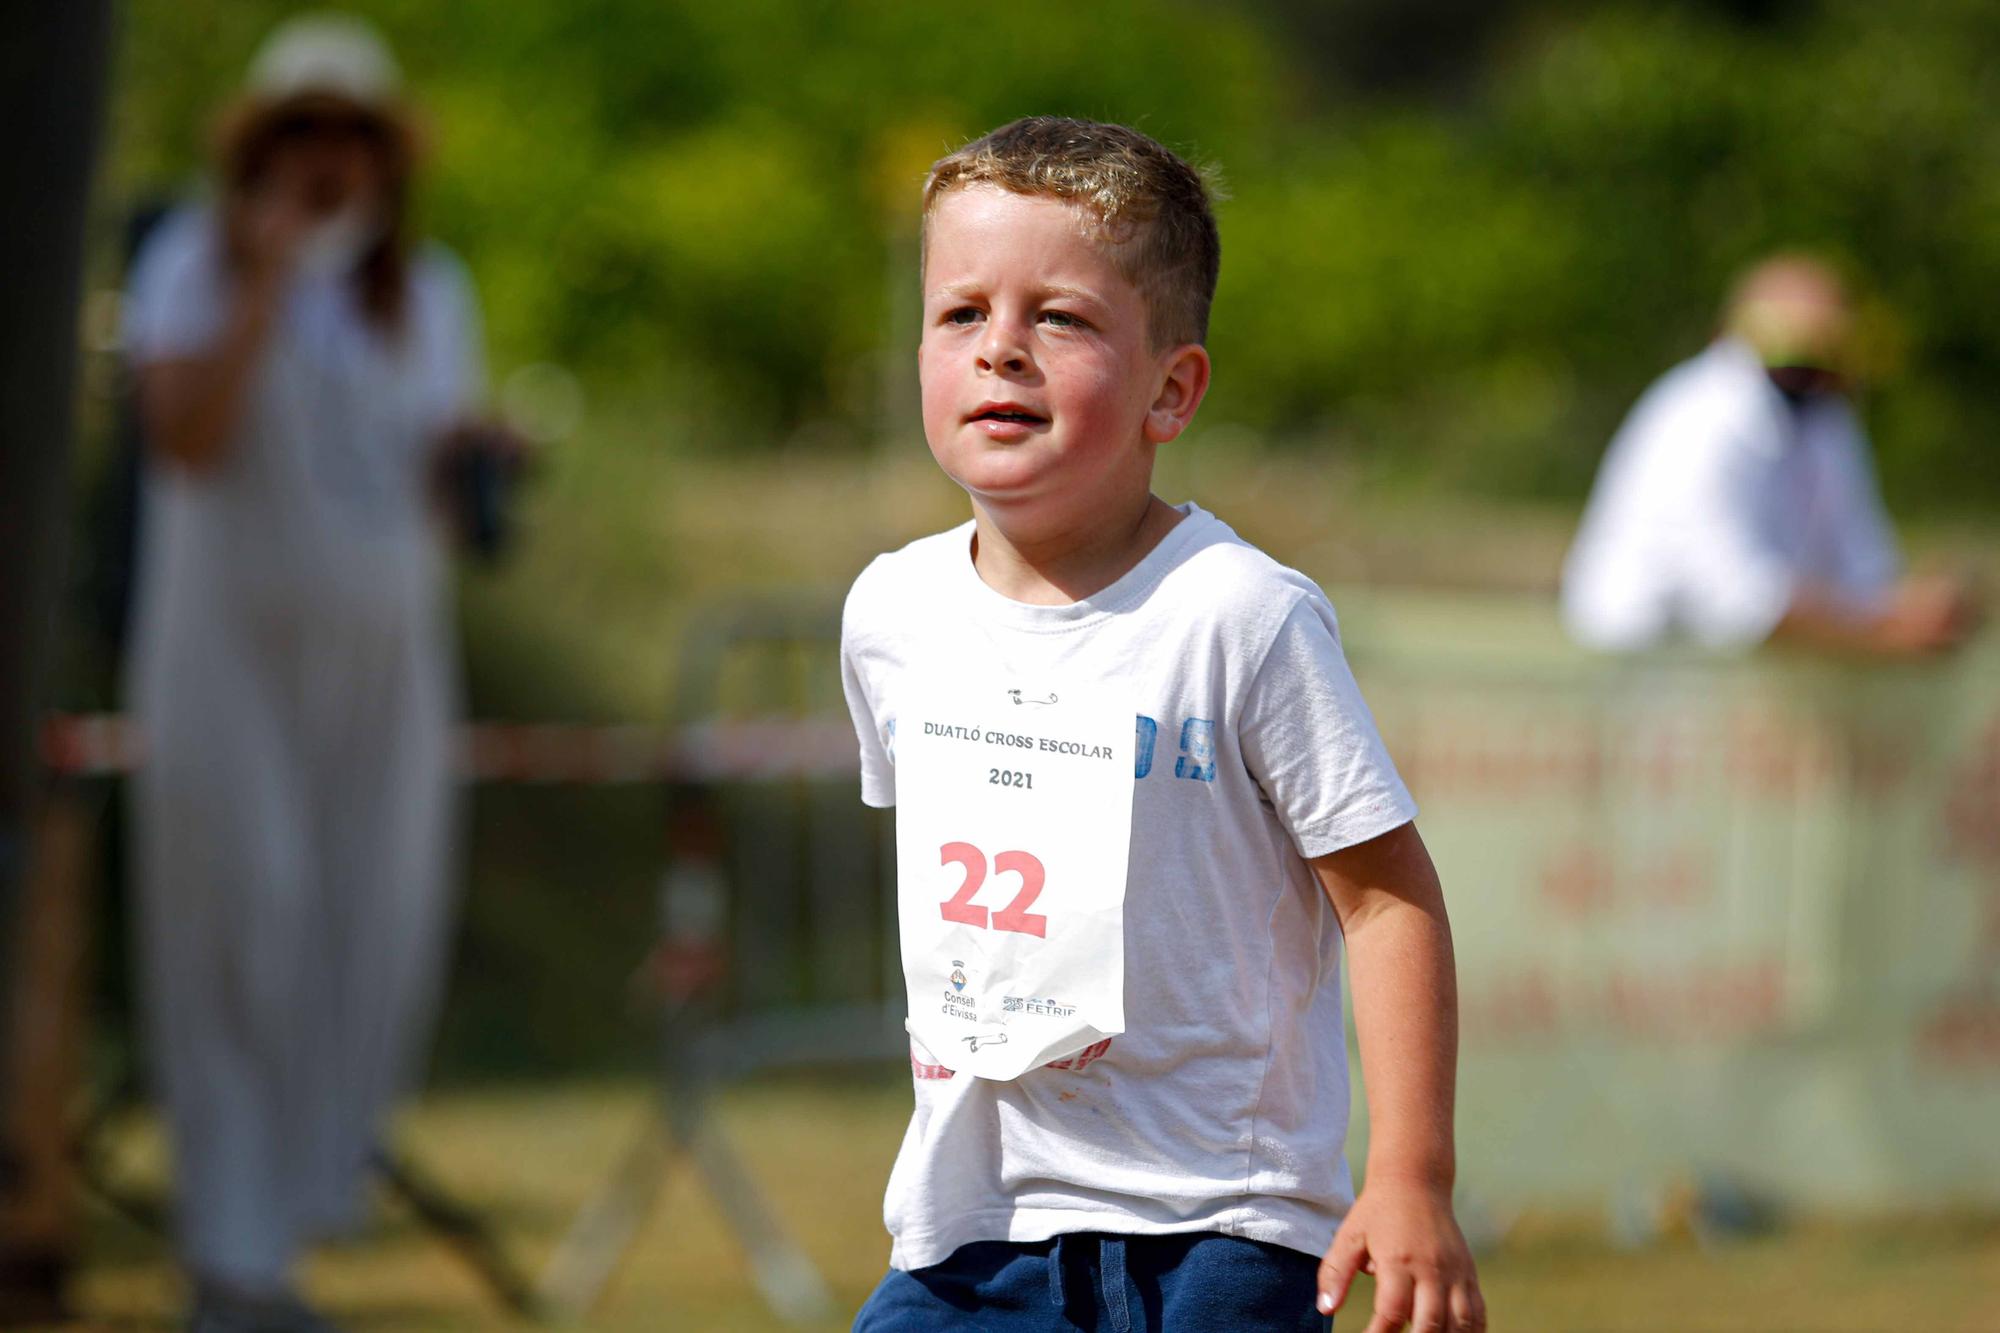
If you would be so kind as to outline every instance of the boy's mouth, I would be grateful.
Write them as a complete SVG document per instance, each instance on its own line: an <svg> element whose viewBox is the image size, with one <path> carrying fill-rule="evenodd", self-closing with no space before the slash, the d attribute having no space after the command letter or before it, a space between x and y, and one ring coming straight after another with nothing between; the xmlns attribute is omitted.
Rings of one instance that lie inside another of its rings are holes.
<svg viewBox="0 0 2000 1333"><path fill-rule="evenodd" d="M1023 426L1036 426L1048 424L1048 418L1019 404L1010 402L984 403L966 418L968 422L990 422Z"/></svg>

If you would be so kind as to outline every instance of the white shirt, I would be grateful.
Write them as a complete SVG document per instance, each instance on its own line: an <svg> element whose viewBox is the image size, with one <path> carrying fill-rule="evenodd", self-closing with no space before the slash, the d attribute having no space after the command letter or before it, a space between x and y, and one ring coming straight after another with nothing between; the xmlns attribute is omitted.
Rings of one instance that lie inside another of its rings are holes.
<svg viewBox="0 0 2000 1333"><path fill-rule="evenodd" d="M1565 623L1580 643L1607 650L1634 650L1654 645L1678 630L1711 647L1748 647L1764 640L1782 617L1801 583L1815 582L1863 605L1883 597L1897 576L1899 561L1859 423L1845 402L1829 398L1796 411L1773 386L1756 354L1742 342L1725 338L1666 374L1639 400L1609 448L1564 571L1562 598Z"/></svg>
<svg viewBox="0 0 2000 1333"><path fill-rule="evenodd" d="M404 327L391 338L372 326L345 278L299 273L291 277L248 387L238 420L216 466L197 473L170 466L149 471L142 579L186 587L229 588L233 594L310 599L327 607L426 596L442 570L436 524L428 505L426 470L439 432L476 403L483 385L477 308L464 267L441 246L424 245L412 256ZM192 206L160 222L135 260L124 309L125 356L134 366L201 353L213 345L227 320L232 287L213 210Z"/></svg>
<svg viewBox="0 0 2000 1333"><path fill-rule="evenodd" d="M1080 1057L1003 1082L950 1073L913 1050L916 1107L888 1187L885 1210L895 1268L928 1267L973 1240L1031 1241L1081 1229L1150 1234L1214 1230L1322 1254L1353 1196L1343 1149L1350 1099L1339 985L1340 929L1306 861L1407 824L1416 813L1342 656L1333 608L1316 585L1242 541L1226 525L1190 503L1184 517L1134 569L1098 594L1067 606L1020 605L987 587L970 562L971 523L876 559L852 587L843 622L843 677L861 745L864 801L895 804L894 727L913 662L960 662L1114 690L1130 698L1137 720L1134 800L1124 918L1126 1031Z"/></svg>

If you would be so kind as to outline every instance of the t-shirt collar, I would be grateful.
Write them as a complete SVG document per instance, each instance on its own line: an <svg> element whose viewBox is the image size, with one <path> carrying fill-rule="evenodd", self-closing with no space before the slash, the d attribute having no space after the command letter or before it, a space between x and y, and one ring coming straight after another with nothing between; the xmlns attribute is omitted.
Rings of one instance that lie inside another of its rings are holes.
<svg viewBox="0 0 2000 1333"><path fill-rule="evenodd" d="M953 561L956 590L983 613L1024 629L1059 630L1074 628L1090 620L1127 611L1143 602L1157 584L1218 524L1218 520L1191 500L1175 507L1184 517L1131 569L1103 589L1067 605L1042 605L1019 602L1000 593L984 582L971 559L975 524L969 521L956 530L958 558Z"/></svg>

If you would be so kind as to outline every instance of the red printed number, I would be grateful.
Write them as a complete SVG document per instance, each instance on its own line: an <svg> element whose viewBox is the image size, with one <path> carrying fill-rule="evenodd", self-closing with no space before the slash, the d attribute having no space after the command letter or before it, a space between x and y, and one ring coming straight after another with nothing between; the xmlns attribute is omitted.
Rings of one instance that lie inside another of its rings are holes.
<svg viewBox="0 0 2000 1333"><path fill-rule="evenodd" d="M992 914L992 927L997 930L1024 933L1045 939L1047 917L1026 911L1036 901L1045 883L1045 869L1037 857L1022 851L1009 851L998 854L993 863L999 873L1013 872L1021 876L1022 889L1007 907Z"/></svg>
<svg viewBox="0 0 2000 1333"><path fill-rule="evenodd" d="M1014 873L1021 878L1021 889L1006 907L992 913L990 923L992 929L1046 937L1046 916L1029 912L1044 887L1047 872L1038 858L1024 851L1006 851L994 858L993 867L1001 873ZM941 865L960 864L966 876L952 896L939 906L943 919L980 928L989 928L988 910L971 902L987 876L987 860L978 848L966 842L950 842L941 846Z"/></svg>
<svg viewBox="0 0 2000 1333"><path fill-rule="evenodd" d="M988 913L985 907L973 905L970 901L986 878L986 859L974 845L962 842L949 842L941 847L941 865L958 863L966 872L964 881L950 899L941 905L941 914L946 920L983 928L988 925Z"/></svg>

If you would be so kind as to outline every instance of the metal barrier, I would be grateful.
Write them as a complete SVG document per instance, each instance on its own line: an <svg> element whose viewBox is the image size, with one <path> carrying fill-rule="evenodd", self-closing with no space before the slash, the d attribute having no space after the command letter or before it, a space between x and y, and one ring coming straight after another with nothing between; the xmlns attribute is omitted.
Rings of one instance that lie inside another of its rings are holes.
<svg viewBox="0 0 2000 1333"><path fill-rule="evenodd" d="M676 1157L685 1157L699 1173L747 1251L758 1288L776 1315L795 1323L831 1317L833 1298L814 1266L789 1237L708 1113L709 1098L718 1086L765 1070L907 1060L902 973L896 938L893 822L857 799L857 746L840 696L838 608L782 603L720 611L696 623L681 664L675 712L690 753L705 761L683 765L667 785L668 860L660 881L661 942L652 967L663 1001L661 1109L578 1216L547 1269L540 1289L550 1310L580 1316L593 1306L633 1240Z"/></svg>
<svg viewBox="0 0 2000 1333"><path fill-rule="evenodd" d="M677 1156L691 1160L748 1252L759 1289L781 1318L804 1321L828 1317L833 1301L817 1271L787 1236L707 1112L716 1086L774 1067L907 1060L893 881L893 824L855 796L856 744L839 695L838 614L818 605L769 604L716 613L689 633L672 727L470 723L459 730L457 767L466 782L601 786L643 783L664 790L668 855L660 879L660 939L647 964L662 1004L659 1111L576 1219L537 1282L523 1280L490 1230L404 1158L381 1154L378 1173L415 1213L469 1262L504 1304L521 1313L581 1315L594 1306ZM39 737L42 761L51 774L71 780L121 777L145 761L144 738L129 717L104 714L50 716ZM90 1183L128 1214L157 1226L158 1208L95 1176Z"/></svg>

